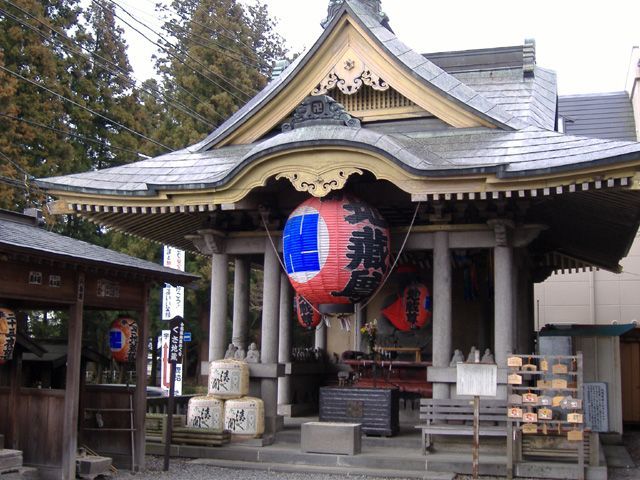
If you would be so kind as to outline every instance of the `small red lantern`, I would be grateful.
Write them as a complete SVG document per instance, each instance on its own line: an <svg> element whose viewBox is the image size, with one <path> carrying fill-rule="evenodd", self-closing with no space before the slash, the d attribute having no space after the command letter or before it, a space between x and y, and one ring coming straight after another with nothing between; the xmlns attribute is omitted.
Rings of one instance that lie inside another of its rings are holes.
<svg viewBox="0 0 640 480"><path fill-rule="evenodd" d="M5 308L0 308L0 360L3 361L10 360L12 357L16 339L17 331L17 323L15 315L13 311Z"/></svg>
<svg viewBox="0 0 640 480"><path fill-rule="evenodd" d="M120 317L112 323L109 338L110 347L114 361L124 363L130 363L135 361L138 341L138 326L134 319L124 317Z"/></svg>
<svg viewBox="0 0 640 480"><path fill-rule="evenodd" d="M291 213L284 228L283 239L283 258L287 273L294 289L313 305L318 304L321 313L348 313L353 311L353 304L362 301L374 293L382 281L389 268L390 238L387 222L376 209L351 195L339 193L325 198L312 198L304 202Z"/></svg>
<svg viewBox="0 0 640 480"><path fill-rule="evenodd" d="M298 294L296 294L294 300L294 311L299 324L306 329L310 330L318 326L321 320L321 316L317 306L312 306L311 304Z"/></svg>
<svg viewBox="0 0 640 480"><path fill-rule="evenodd" d="M416 282L412 282L404 288L401 294L397 296L395 301L382 310L383 315L400 331L406 331L415 330L420 328L427 324L431 317L431 297L427 286L421 283Z"/></svg>

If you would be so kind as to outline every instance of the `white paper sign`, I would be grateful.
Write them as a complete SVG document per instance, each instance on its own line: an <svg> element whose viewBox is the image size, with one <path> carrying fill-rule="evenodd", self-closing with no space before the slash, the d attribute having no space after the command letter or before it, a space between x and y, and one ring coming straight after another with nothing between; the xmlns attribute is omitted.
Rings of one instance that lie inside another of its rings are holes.
<svg viewBox="0 0 640 480"><path fill-rule="evenodd" d="M170 391L171 369L171 365L169 361L170 334L170 330L163 330L161 337L161 357L162 361L161 366L161 386L163 395L168 396ZM176 364L176 374L174 392L176 396L182 395L182 364Z"/></svg>
<svg viewBox="0 0 640 480"><path fill-rule="evenodd" d="M162 298L162 320L170 320L177 316L184 317L184 287L174 287L167 284L163 289ZM163 255L163 266L182 271L185 271L185 251L168 246L164 246Z"/></svg>
<svg viewBox="0 0 640 480"><path fill-rule="evenodd" d="M497 394L497 366L494 364L468 363L457 363L457 376L456 393L459 395L482 396L488 396L495 397Z"/></svg>

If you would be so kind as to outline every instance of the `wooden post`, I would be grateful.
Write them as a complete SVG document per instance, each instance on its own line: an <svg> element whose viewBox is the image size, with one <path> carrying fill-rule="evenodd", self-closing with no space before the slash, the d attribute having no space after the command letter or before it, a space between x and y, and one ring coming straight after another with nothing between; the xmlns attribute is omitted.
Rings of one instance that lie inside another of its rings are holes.
<svg viewBox="0 0 640 480"><path fill-rule="evenodd" d="M77 278L77 296L76 301L70 308L70 314L68 330L67 364L66 373L65 395L63 416L62 447L62 477L66 479L75 479L75 474L77 447L78 415L79 399L80 371L82 340L83 314L83 308L85 281L84 273L80 272Z"/></svg>
<svg viewBox="0 0 640 480"><path fill-rule="evenodd" d="M472 477L474 480L478 480L479 470L479 396L474 396L473 403L473 439L472 462Z"/></svg>
<svg viewBox="0 0 640 480"><path fill-rule="evenodd" d="M10 383L11 387L9 401L9 415L10 421L9 425L10 429L9 442L10 448L17 450L19 449L19 399L21 384L22 358L22 347L16 346L14 353L14 357L11 363L11 378Z"/></svg>
<svg viewBox="0 0 640 480"><path fill-rule="evenodd" d="M144 289L142 310L140 311L141 317L138 324L138 342L136 354L136 387L134 395L133 408L134 412L134 441L132 447L135 453L132 457L134 463L131 470L142 471L145 467L145 428L146 406L147 365L149 323L149 285L145 284Z"/></svg>

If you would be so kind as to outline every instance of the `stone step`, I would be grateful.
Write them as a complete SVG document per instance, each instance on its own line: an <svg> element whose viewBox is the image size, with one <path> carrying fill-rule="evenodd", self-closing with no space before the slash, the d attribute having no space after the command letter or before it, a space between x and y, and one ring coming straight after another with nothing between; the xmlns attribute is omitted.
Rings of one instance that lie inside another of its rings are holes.
<svg viewBox="0 0 640 480"><path fill-rule="evenodd" d="M87 455L85 456L80 456L76 458L76 474L81 478L92 479L100 475L109 473L112 462L112 458L94 455Z"/></svg>
<svg viewBox="0 0 640 480"><path fill-rule="evenodd" d="M254 448L230 445L219 448L171 445L171 455L176 456L207 459L276 464L287 464L325 467L391 469L402 471L419 470L424 471L425 465L425 457L417 450L378 448L363 448L361 454L355 455L343 455L302 452L299 447L293 448L274 445L262 448ZM161 445L147 444L147 454L163 455L163 449Z"/></svg>
<svg viewBox="0 0 640 480"><path fill-rule="evenodd" d="M39 480L40 478L39 472L36 468L26 467L19 467L8 472L0 474L0 480Z"/></svg>
<svg viewBox="0 0 640 480"><path fill-rule="evenodd" d="M356 476L364 476L390 479L393 478L405 478L429 480L453 480L456 475L452 473L436 472L428 472L423 469L415 470L405 470L339 466L298 465L294 464L276 463L262 463L231 461L222 459L202 459L191 460L191 463L215 466L225 468L256 470L262 470L287 473L320 473L338 475L345 477Z"/></svg>
<svg viewBox="0 0 640 480"><path fill-rule="evenodd" d="M387 437L366 435L362 435L361 441L362 447L394 447L414 449L419 450L421 447L421 441L418 431L408 430L409 431L401 430L400 434L392 437ZM277 432L276 437L277 444L286 444L301 445L301 439L300 428L294 429L287 429Z"/></svg>
<svg viewBox="0 0 640 480"><path fill-rule="evenodd" d="M453 472L461 474L471 474L472 470L472 457L471 453L430 453L426 455L426 467L428 471ZM507 459L505 455L483 455L481 454L479 458L479 471L480 475L496 476L506 476L506 465Z"/></svg>
<svg viewBox="0 0 640 480"><path fill-rule="evenodd" d="M533 477L543 479L559 479L576 480L580 478L578 469L576 463L544 462L522 462L517 465L515 471L516 475L523 477ZM607 480L607 470L606 466L599 466L597 467L586 467L585 480Z"/></svg>

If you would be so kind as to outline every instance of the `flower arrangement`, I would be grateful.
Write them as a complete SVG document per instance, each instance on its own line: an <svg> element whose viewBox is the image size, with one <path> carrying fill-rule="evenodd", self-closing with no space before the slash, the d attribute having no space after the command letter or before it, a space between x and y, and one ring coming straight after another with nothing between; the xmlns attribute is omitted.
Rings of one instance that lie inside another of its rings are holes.
<svg viewBox="0 0 640 480"><path fill-rule="evenodd" d="M377 319L374 319L365 323L360 329L361 334L365 335L368 339L369 347L371 353L375 352L374 351L377 332Z"/></svg>

